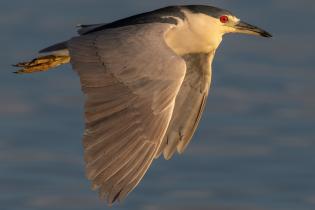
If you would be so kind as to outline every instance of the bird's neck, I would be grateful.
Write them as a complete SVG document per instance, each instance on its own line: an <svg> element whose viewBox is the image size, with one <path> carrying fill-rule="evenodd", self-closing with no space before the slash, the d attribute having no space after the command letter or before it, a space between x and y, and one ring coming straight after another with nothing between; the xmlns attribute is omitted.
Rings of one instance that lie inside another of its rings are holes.
<svg viewBox="0 0 315 210"><path fill-rule="evenodd" d="M216 26L215 19L201 14L192 14L191 12L184 10L185 16L186 14L186 19L170 30L165 36L165 40L169 47L175 51L175 53L181 56L188 54L197 53L207 53L215 51L221 43L223 35L219 29L214 26Z"/></svg>

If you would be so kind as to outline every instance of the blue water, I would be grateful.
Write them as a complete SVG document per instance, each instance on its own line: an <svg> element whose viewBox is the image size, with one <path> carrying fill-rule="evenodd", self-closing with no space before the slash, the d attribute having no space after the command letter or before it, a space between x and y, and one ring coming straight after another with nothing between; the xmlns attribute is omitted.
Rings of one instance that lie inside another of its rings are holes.
<svg viewBox="0 0 315 210"><path fill-rule="evenodd" d="M217 54L214 64L214 79L205 114L197 132L186 153L169 161L156 160L140 185L130 195L124 203L113 208L121 210L169 210L207 210L315 210L315 99L314 42L315 30L312 24L315 17L315 3L311 0L299 1L295 0L281 1L277 0L255 1L211 1L215 5L232 10L236 14L249 22L265 28L274 34L275 38L271 40L238 35L226 37ZM89 184L84 176L81 140L83 129L83 99L79 85L79 80L69 66L41 74L18 76L10 73L13 69L10 64L33 57L37 50L55 42L64 40L76 34L73 26L79 23L92 23L105 22L170 4L196 3L196 1L116 1L84 0L26 1L11 0L6 2L0 2L0 23L1 33L0 70L0 210L91 210L108 209L106 204L98 200L97 194L89 189ZM210 1L197 1L203 4Z"/></svg>

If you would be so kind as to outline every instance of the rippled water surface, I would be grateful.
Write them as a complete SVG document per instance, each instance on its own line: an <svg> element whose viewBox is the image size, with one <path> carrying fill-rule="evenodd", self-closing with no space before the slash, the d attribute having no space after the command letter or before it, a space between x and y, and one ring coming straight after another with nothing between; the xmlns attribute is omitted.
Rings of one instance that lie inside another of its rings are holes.
<svg viewBox="0 0 315 210"><path fill-rule="evenodd" d="M307 0L299 1L289 0L241 1L212 1L216 5L232 10L236 14L247 21L265 28L274 34L275 38L271 40L245 36L227 36L217 54L214 64L214 79L205 114L192 143L184 155L175 157L172 161L156 160L142 182L123 204L112 209L127 210L131 209L150 210L168 209L173 210L310 210L315 209L315 114L314 27L310 27L310 22L314 19L315 9L315 1ZM24 1L13 0L0 3L1 50L0 68L0 210L71 210L90 210L109 209L106 205L98 200L97 195L89 189L89 183L84 177L81 138L83 127L83 98L80 91L78 78L68 66L47 73L19 76L10 73L13 69L10 64L34 56L37 50L53 43L75 35L74 25L81 23L109 22L116 19L170 4L196 3L197 1L87 1L80 0ZM205 3L210 1L199 1Z"/></svg>

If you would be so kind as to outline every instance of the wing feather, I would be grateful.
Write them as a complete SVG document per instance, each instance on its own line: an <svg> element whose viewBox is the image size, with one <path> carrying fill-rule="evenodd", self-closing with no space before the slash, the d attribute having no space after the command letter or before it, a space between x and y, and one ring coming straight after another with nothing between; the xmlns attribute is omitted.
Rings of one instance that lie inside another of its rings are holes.
<svg viewBox="0 0 315 210"><path fill-rule="evenodd" d="M111 205L117 199L121 201L128 193L136 187L151 164L160 146L172 116L175 100L185 76L186 64L184 60L176 55L166 44L163 36L173 25L157 23L159 24L146 24L135 26L129 26L102 31L79 37L74 38L68 42L72 65L79 75L83 92L86 96L85 110L86 126L83 141L86 165L86 175L92 182L93 189L98 189L101 197L106 198Z"/></svg>
<svg viewBox="0 0 315 210"><path fill-rule="evenodd" d="M176 99L174 110L171 121L158 153L157 154L157 158L163 152L165 159L170 159L176 152L183 153L190 141L197 127L202 115L203 110L204 110L208 94L211 81L211 64L214 56L214 52L209 54L194 54L186 55L184 58L187 64L187 70L185 78L178 95Z"/></svg>
<svg viewBox="0 0 315 210"><path fill-rule="evenodd" d="M128 194L130 192L136 187L143 177L148 169L151 163L149 160L153 159L155 152L154 154L155 149L154 148L150 148L150 152L147 153L142 164L134 172L131 177L133 177L128 183L122 190L119 195L119 201L121 201L125 199L125 198Z"/></svg>

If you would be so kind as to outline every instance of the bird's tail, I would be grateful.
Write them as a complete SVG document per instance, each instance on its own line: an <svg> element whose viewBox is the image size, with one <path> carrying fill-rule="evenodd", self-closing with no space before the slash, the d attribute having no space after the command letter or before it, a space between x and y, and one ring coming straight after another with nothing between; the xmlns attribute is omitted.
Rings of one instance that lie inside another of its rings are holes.
<svg viewBox="0 0 315 210"><path fill-rule="evenodd" d="M13 73L20 74L30 73L46 71L50 69L55 68L59 66L70 62L70 56L68 55L62 55L53 54L49 55L41 56L30 61L26 62L22 62L12 66L21 67L21 69Z"/></svg>

